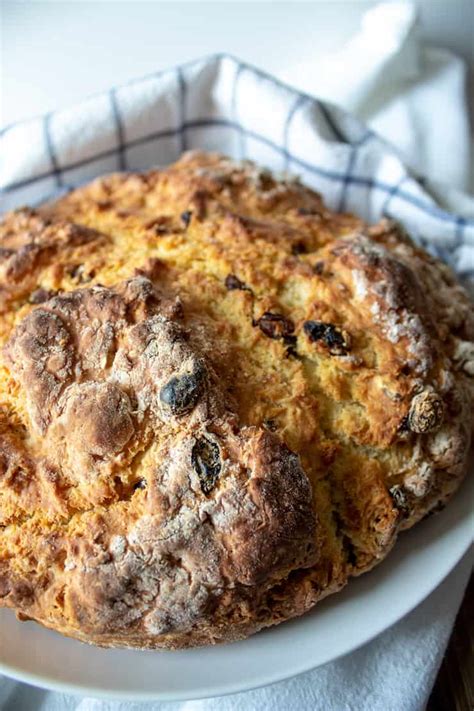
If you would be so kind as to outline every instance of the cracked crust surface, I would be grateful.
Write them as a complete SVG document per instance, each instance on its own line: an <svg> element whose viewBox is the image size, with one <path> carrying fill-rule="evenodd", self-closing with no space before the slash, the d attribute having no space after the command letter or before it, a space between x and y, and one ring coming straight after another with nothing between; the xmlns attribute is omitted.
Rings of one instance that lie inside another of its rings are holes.
<svg viewBox="0 0 474 711"><path fill-rule="evenodd" d="M447 501L465 473L472 426L474 371L474 323L472 305L447 268L418 248L395 226L384 222L370 228L353 216L330 213L319 196L295 181L213 154L191 153L164 171L106 176L37 211L23 209L7 215L0 228L0 603L67 635L104 646L179 647L235 640L301 613L386 557L398 534Z"/></svg>

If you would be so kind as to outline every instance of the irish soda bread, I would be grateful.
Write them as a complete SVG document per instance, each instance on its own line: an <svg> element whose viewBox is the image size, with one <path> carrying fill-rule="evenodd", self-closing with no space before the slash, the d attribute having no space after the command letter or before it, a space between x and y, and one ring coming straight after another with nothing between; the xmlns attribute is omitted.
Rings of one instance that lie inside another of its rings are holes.
<svg viewBox="0 0 474 711"><path fill-rule="evenodd" d="M166 170L106 176L38 210L21 209L7 215L0 229L0 337L0 604L67 635L103 646L180 647L234 640L301 613L386 557L400 530L409 527L447 501L465 474L471 429L474 374L474 321L468 298L446 267L415 246L397 227L385 222L370 228L354 216L330 213L319 196L296 181L277 177L246 162L238 164L215 154L190 153Z"/></svg>

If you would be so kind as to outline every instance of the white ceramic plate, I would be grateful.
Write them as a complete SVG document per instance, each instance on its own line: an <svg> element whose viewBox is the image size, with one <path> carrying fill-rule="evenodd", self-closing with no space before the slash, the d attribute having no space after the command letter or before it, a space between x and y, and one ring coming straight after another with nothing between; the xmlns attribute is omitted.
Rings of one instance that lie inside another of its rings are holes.
<svg viewBox="0 0 474 711"><path fill-rule="evenodd" d="M145 699L175 700L213 696L245 690L278 681L319 666L355 649L386 629L410 611L436 587L468 550L472 540L474 477L470 476L443 512L422 522L412 530L403 534L395 548L385 561L374 570L351 582L344 591L321 602L313 611L298 619L260 633L245 641L218 647L172 652L152 651L104 650L88 646L44 629L32 622L19 623L11 611L0 610L0 672L32 684L66 692L134 700Z"/></svg>

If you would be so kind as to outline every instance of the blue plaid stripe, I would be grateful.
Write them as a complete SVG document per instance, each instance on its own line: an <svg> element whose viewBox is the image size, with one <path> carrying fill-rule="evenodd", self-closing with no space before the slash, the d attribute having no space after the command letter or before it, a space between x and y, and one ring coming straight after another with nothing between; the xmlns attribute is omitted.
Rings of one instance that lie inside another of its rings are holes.
<svg viewBox="0 0 474 711"><path fill-rule="evenodd" d="M375 135L368 129L367 132L358 141L351 142L346 139L346 142L350 142L351 146L346 173L343 178L340 197L338 207L338 211L343 212L346 208L347 199L349 187L351 184L351 179L356 161L359 148L365 144L370 139Z"/></svg>
<svg viewBox="0 0 474 711"><path fill-rule="evenodd" d="M291 162L293 167L341 185L340 203L343 208L346 202L348 187L355 185L387 194L384 207L387 211L390 200L396 195L399 200L446 225L451 225L458 245L462 243L468 228L474 228L474 220L454 215L401 188L402 181L396 185L354 173L358 149L375 134L368 130L360 139L351 140L335 118L328 106L308 95L294 90L264 72L239 61L228 55L215 55L214 61L226 60L234 62L236 69L232 101L232 119L218 118L207 118L196 120L185 120L186 88L183 71L188 66L194 66L197 62L190 62L174 70L164 70L150 76L155 77L177 71L179 90L179 126L154 132L142 138L126 141L120 114L116 100L114 111L117 129L118 148L98 152L89 158L61 165L55 152L49 129L50 115L44 118L45 140L53 170L2 187L1 192L10 193L55 175L58 186L63 185L64 172L122 153L123 157L128 148L145 144L153 139L179 136L181 151L187 148L186 133L188 129L208 129L214 127L225 127L236 132L239 136L241 155L245 157L245 137L251 138L276 152L287 165ZM254 74L268 80L278 87L283 87L295 97L287 117L283 145L278 145L262 133L245 128L237 121L237 93L239 78L244 70L248 70ZM337 141L351 146L346 172L326 168L307 157L293 155L288 148L292 120L298 109L306 101L317 107ZM0 130L0 140L16 125ZM138 83L144 79L136 79L124 86Z"/></svg>
<svg viewBox="0 0 474 711"><path fill-rule="evenodd" d="M177 130L180 140L180 149L183 153L187 148L187 143L185 119L186 109L186 83L182 67L177 68L177 76L179 88L179 102L178 106L179 112L179 125Z"/></svg>
<svg viewBox="0 0 474 711"><path fill-rule="evenodd" d="M405 175L400 178L400 179L392 188L389 192L382 206L381 210L381 214L386 217L390 217L389 210L390 203L393 198L398 194L402 184L409 178Z"/></svg>
<svg viewBox="0 0 474 711"><path fill-rule="evenodd" d="M455 237L456 247L459 247L463 243L464 239L464 229L467 224L467 220L461 216L456 217L456 228ZM473 267L474 269L474 264Z"/></svg>
<svg viewBox="0 0 474 711"><path fill-rule="evenodd" d="M118 165L120 170L126 170L125 141L125 132L119 106L116 95L117 90L114 88L109 91L109 96L116 127L117 139L117 145Z"/></svg>
<svg viewBox="0 0 474 711"><path fill-rule="evenodd" d="M57 186L61 188L62 184L61 169L58 162L51 134L51 122L52 114L48 113L44 118L43 125L44 134L45 138L45 142L52 167L52 171L48 173L48 177L52 175L55 177Z"/></svg>
<svg viewBox="0 0 474 711"><path fill-rule="evenodd" d="M302 95L298 95L295 101L291 107L286 118L283 131L283 144L284 166L285 171L289 170L291 160L291 156L289 152L289 140L291 125L296 114L303 104L307 102L307 98Z"/></svg>
<svg viewBox="0 0 474 711"><path fill-rule="evenodd" d="M394 188L392 184L366 177L346 174L319 166L302 159L293 154L288 153L290 161L296 168L300 168L331 181L362 186L371 189L380 191L389 195L393 193ZM275 151L281 156L285 156L285 149L264 136L253 131L243 129L241 125L225 119L201 119L184 123L183 129L205 129L213 127L226 127L241 132ZM443 222L457 227L460 219L463 225L474 227L474 221L454 216L440 208L402 190L398 190L397 194L400 199L428 215ZM157 132L142 138L127 142L126 147L129 148L144 144L157 138L172 137L180 134L182 129L181 125L180 127ZM96 154L92 157L71 163L61 168L62 172L84 166L101 158L105 158L115 155L117 149L112 149ZM32 184L49 177L55 173L47 172L26 180L11 184L3 188L4 192L12 191Z"/></svg>
<svg viewBox="0 0 474 711"><path fill-rule="evenodd" d="M351 183L351 179L354 166L356 161L357 153L357 146L353 146L350 151L348 163L347 170L342 179L341 192L338 207L338 212L342 212L345 210L348 188Z"/></svg>

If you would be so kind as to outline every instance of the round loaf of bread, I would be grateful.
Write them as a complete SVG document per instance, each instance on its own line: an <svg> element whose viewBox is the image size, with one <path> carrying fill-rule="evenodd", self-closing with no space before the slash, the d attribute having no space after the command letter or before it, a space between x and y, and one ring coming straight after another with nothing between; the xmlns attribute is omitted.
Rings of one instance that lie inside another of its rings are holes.
<svg viewBox="0 0 474 711"><path fill-rule="evenodd" d="M472 304L447 267L413 244L400 228L387 222L370 227L354 216L329 212L318 195L295 180L214 154L190 153L166 170L109 175L37 210L21 209L7 215L0 229L0 604L62 633L97 645L173 648L235 640L302 613L387 556L400 531L444 505L465 474L473 420L474 326Z"/></svg>

